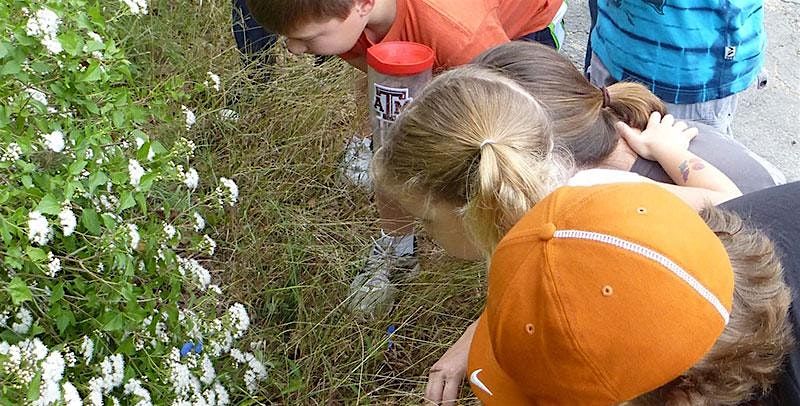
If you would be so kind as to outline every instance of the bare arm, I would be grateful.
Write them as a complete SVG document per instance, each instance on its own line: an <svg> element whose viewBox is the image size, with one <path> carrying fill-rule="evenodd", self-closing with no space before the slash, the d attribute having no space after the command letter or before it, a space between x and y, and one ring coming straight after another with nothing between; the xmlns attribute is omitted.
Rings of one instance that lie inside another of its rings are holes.
<svg viewBox="0 0 800 406"><path fill-rule="evenodd" d="M667 115L662 119L658 112L654 112L651 116L646 129L639 133L623 123L617 123L617 128L629 145L643 158L658 161L676 185L661 184L697 209L701 209L709 201L715 205L741 195L741 191L727 176L712 165L688 150L689 141L697 135L696 128L690 128L682 121L676 122L671 115Z"/></svg>
<svg viewBox="0 0 800 406"><path fill-rule="evenodd" d="M468 326L463 334L431 368L429 374L425 397L427 401L439 405L454 405L459 395L460 389L467 372L467 361L469 350L475 331L477 324L477 320Z"/></svg>

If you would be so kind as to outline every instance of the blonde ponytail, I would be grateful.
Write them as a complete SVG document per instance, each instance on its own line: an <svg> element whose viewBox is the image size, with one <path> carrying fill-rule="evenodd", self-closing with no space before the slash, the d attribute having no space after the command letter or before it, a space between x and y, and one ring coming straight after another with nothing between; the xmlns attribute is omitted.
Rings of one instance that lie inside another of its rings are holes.
<svg viewBox="0 0 800 406"><path fill-rule="evenodd" d="M505 232L529 209L550 191L565 180L567 171L564 159L555 154L549 120L539 103L512 81L488 70L475 67L463 67L442 74L431 82L422 93L398 118L384 144L376 153L373 162L373 173L378 185L395 193L408 194L454 205L462 209L464 223L472 240L488 255Z"/></svg>

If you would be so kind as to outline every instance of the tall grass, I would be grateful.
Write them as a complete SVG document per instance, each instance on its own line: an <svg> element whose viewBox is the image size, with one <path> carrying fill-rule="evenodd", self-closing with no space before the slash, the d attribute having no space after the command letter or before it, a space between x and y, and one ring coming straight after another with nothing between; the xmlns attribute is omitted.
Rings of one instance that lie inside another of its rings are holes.
<svg viewBox="0 0 800 406"><path fill-rule="evenodd" d="M185 101L197 114L199 120L192 133L198 148L198 170L217 170L217 175L232 177L241 188L240 203L224 222L208 219L215 227L211 236L219 242L217 261L211 268L221 270L229 300L245 303L254 317L249 339L255 351L272 364L268 383L251 404L404 404L421 402L428 369L479 313L483 292L483 265L450 261L432 244L422 239L422 276L402 288L393 314L377 320L360 321L344 310L348 286L359 269L377 231L377 215L370 194L343 182L336 173L346 142L361 124L366 101L354 98L353 83L359 73L335 58L317 67L308 59L291 57L276 49L277 64L271 67L245 66L236 50L230 30L230 0L174 1L152 1L150 15L135 22L127 41L137 52L130 56L149 78L149 87L175 83L190 87L206 80L207 70L222 76L222 90L203 99ZM238 121L223 120L218 113L221 108L233 108L241 116ZM153 136L170 139L170 129L158 128ZM390 324L397 328L389 346L387 332Z"/></svg>

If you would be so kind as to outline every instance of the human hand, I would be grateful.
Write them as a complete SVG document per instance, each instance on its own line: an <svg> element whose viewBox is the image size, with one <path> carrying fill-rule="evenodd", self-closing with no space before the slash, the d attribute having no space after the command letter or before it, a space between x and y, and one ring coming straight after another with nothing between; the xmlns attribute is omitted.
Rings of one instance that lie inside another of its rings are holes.
<svg viewBox="0 0 800 406"><path fill-rule="evenodd" d="M615 126L618 132L635 152L640 156L649 160L657 160L660 155L677 150L684 151L688 150L690 141L699 133L695 127L689 128L685 121L676 121L672 115L667 114L662 118L659 112L653 112L650 116L646 129L640 132L630 127L623 122L617 122Z"/></svg>
<svg viewBox="0 0 800 406"><path fill-rule="evenodd" d="M431 367L425 394L426 404L447 405L454 405L459 396L461 385L466 375L468 354L470 346L474 333L477 321L467 328L465 332L453 346Z"/></svg>

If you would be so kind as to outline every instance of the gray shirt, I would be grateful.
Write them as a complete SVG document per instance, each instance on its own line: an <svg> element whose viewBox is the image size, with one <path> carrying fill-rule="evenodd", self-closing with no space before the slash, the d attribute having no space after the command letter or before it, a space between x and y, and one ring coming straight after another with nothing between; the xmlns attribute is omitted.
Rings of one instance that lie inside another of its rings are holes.
<svg viewBox="0 0 800 406"><path fill-rule="evenodd" d="M688 125L698 127L699 133L690 143L689 150L699 157L713 165L728 176L739 188L743 194L786 183L785 175L773 165L747 148L737 141L724 135L712 127L696 122L688 121ZM639 157L632 166L631 171L657 181L667 183L674 183L658 162L647 160Z"/></svg>

